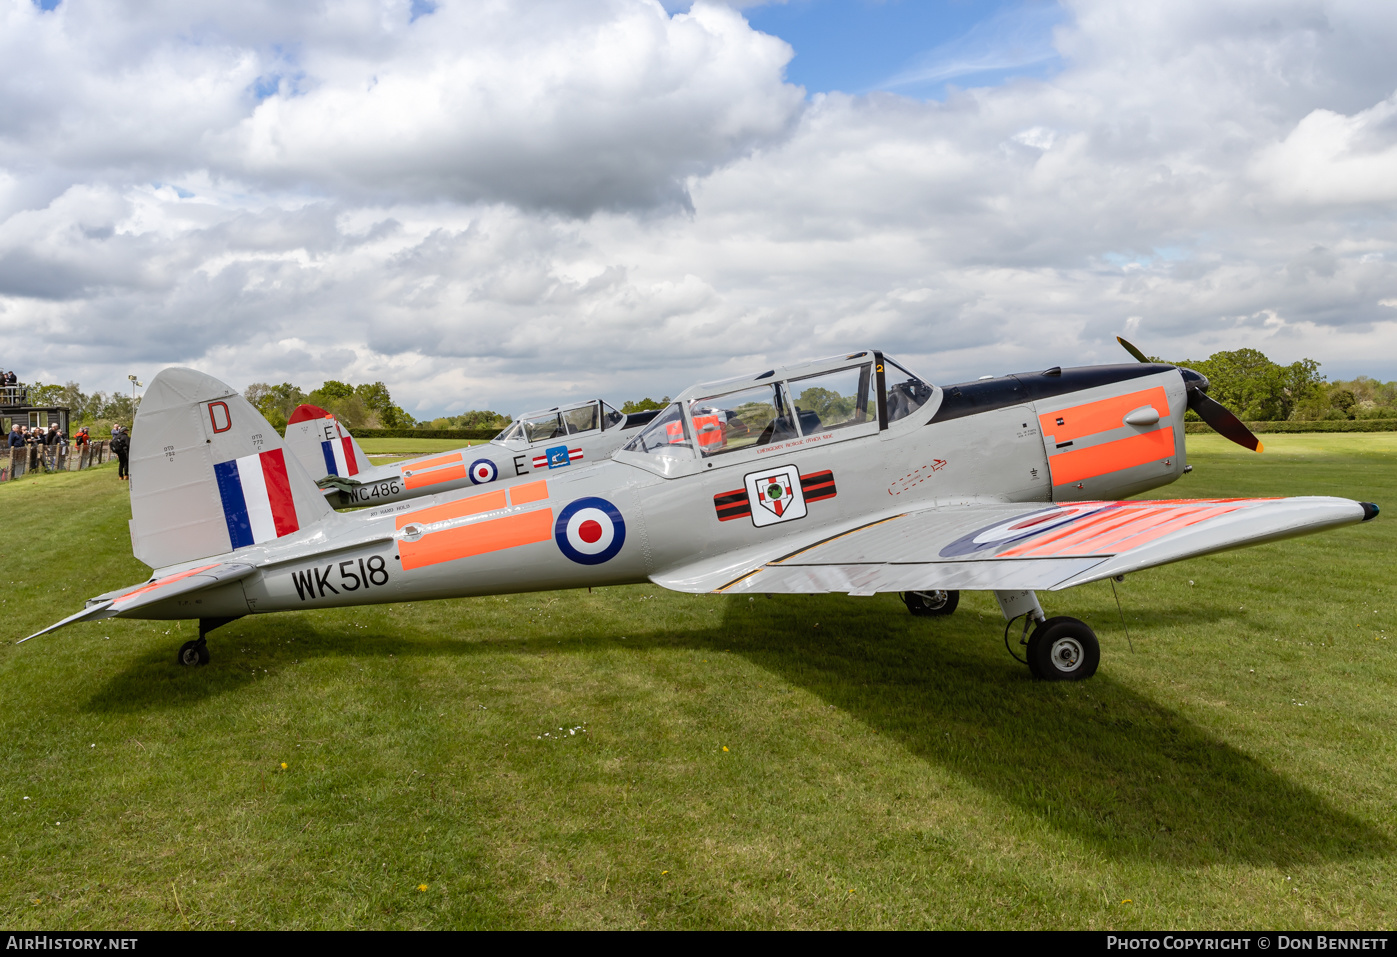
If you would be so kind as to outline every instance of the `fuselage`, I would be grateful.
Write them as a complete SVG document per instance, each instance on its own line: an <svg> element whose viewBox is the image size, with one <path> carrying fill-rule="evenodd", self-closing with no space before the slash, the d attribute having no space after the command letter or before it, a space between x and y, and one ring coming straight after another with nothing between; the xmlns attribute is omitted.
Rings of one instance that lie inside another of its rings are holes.
<svg viewBox="0 0 1397 957"><path fill-rule="evenodd" d="M257 574L210 591L139 609L142 618L231 617L250 613L642 582L706 562L730 563L735 575L779 546L794 549L912 509L963 502L1043 502L1119 498L1166 484L1184 473L1185 382L1177 367L1145 364L1056 370L920 389L892 383L879 353L866 352L827 362L829 370L792 367L751 379L696 387L676 399L670 426L671 445L632 442L603 462L539 471L505 488L471 487L334 515L304 530L223 558L255 565ZM864 401L831 428L801 406L801 383L862 368ZM721 392L768 387L793 403L785 438L770 423L759 440L730 410L723 421ZM663 428L663 416L644 431Z"/></svg>
<svg viewBox="0 0 1397 957"><path fill-rule="evenodd" d="M548 416L535 413L533 419L523 419L501 436L489 442L444 453L426 455L386 465L373 466L354 475L354 484L329 493L336 508L371 506L418 499L425 495L510 485L603 461L636 432L653 414L616 415L603 403L594 401L586 406L574 406L552 416L557 424L544 428L536 421ZM591 417L577 424L578 412L591 412Z"/></svg>

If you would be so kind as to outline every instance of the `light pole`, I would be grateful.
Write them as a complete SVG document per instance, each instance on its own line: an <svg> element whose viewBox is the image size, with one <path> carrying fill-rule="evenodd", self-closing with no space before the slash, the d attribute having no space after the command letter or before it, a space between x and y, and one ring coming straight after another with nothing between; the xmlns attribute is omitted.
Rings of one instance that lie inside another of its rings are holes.
<svg viewBox="0 0 1397 957"><path fill-rule="evenodd" d="M136 375L128 375L128 379L130 380L132 388L133 409L134 409L136 398L136 387L143 387L143 383L139 382Z"/></svg>

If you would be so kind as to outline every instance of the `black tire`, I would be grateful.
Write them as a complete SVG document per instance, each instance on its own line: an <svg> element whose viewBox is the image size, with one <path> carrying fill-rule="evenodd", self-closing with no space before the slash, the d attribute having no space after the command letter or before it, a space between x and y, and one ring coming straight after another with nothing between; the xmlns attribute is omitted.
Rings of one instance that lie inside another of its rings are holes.
<svg viewBox="0 0 1397 957"><path fill-rule="evenodd" d="M901 596L910 613L916 616L943 616L952 614L958 605L959 590L934 590L930 591L906 592Z"/></svg>
<svg viewBox="0 0 1397 957"><path fill-rule="evenodd" d="M206 665L210 659L210 654L206 644L196 640L192 640L183 644L179 651L177 660L181 664L189 667Z"/></svg>
<svg viewBox="0 0 1397 957"><path fill-rule="evenodd" d="M1069 617L1054 617L1040 623L1029 638L1026 654L1030 670L1036 678L1052 681L1075 681L1088 679L1096 673L1100 659L1099 643L1093 631L1082 621Z"/></svg>

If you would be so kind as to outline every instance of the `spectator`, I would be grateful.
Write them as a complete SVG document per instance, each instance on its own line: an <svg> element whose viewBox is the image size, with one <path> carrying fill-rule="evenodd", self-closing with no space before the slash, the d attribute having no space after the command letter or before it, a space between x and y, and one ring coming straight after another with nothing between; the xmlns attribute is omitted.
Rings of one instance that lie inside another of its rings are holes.
<svg viewBox="0 0 1397 957"><path fill-rule="evenodd" d="M81 451L87 448L90 442L89 427L81 427L75 435L73 441L73 445Z"/></svg>
<svg viewBox="0 0 1397 957"><path fill-rule="evenodd" d="M129 454L130 448L129 435L122 426L116 424L113 428L113 437L111 441L111 450L117 456L119 463L119 480L129 480Z"/></svg>
<svg viewBox="0 0 1397 957"><path fill-rule="evenodd" d="M20 424L14 423L7 439L8 447L12 449L25 447L25 440Z"/></svg>

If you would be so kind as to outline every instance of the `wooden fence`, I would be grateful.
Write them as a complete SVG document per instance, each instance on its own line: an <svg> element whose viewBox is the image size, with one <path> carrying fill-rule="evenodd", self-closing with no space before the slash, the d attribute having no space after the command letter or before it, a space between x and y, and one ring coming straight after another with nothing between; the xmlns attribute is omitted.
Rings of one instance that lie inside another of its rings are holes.
<svg viewBox="0 0 1397 957"><path fill-rule="evenodd" d="M109 441L101 440L81 448L67 445L35 445L4 450L9 456L0 451L0 482L19 478L30 472L47 472L79 470L99 465L113 458Z"/></svg>

